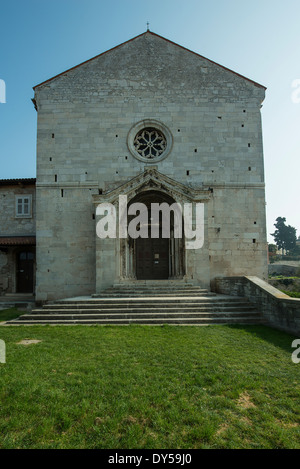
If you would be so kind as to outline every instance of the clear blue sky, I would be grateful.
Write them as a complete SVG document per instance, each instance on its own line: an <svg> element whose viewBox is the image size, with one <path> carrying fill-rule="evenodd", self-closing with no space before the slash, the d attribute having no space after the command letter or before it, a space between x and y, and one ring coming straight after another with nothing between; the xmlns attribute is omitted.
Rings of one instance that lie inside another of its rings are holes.
<svg viewBox="0 0 300 469"><path fill-rule="evenodd" d="M36 177L36 112L31 101L33 94L32 87L49 78L96 55L132 38L146 30L146 22L150 21L150 30L268 87L262 111L265 161L268 241L274 242L269 234L274 231L274 221L279 216L286 217L287 223L297 228L297 235L300 236L299 186L300 182L300 104L292 101L292 83L300 77L300 0L253 0L249 2L238 0L158 0L147 1L141 0L12 0L1 3L0 54L0 78L6 82L6 104L0 104L0 178Z"/></svg>

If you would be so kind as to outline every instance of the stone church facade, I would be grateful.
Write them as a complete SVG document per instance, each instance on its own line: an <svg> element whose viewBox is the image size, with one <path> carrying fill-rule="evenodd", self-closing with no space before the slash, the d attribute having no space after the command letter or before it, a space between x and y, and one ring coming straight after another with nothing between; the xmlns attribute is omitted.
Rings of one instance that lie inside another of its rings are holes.
<svg viewBox="0 0 300 469"><path fill-rule="evenodd" d="M35 87L34 103L38 113L37 140L36 221L36 300L41 302L61 298L99 293L112 284L159 281L187 282L213 289L215 277L251 274L265 279L267 275L267 257L264 174L261 118L260 109L265 96L265 87L147 30L139 36ZM119 196L127 196L128 208L134 203L142 203L149 208L154 203L202 205L204 217L204 243L200 249L187 249L187 239L175 237L172 222L169 239L162 238L160 227L157 239L121 237L100 239L96 233L99 204L113 204L119 217Z"/></svg>

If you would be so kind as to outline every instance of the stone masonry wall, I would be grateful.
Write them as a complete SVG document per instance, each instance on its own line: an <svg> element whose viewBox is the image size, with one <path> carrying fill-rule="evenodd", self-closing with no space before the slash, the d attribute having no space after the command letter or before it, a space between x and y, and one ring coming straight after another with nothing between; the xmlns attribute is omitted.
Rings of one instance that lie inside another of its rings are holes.
<svg viewBox="0 0 300 469"><path fill-rule="evenodd" d="M0 186L0 236L18 236L35 235L35 186L9 185ZM32 199L32 213L30 217L16 217L16 212L15 201L16 197L21 195L31 195Z"/></svg>
<svg viewBox="0 0 300 469"><path fill-rule="evenodd" d="M0 185L0 236L8 237L11 236L35 236L35 231L36 227L35 222L36 199L35 194L35 185ZM9 246L0 251L0 295L7 293L11 293L16 291L16 261L18 248ZM28 217L16 217L16 197L21 195L30 195L32 200L31 215Z"/></svg>
<svg viewBox="0 0 300 469"><path fill-rule="evenodd" d="M216 278L213 283L213 290L218 293L239 296L243 296L247 298L259 308L269 325L298 336L300 335L300 299L292 298L273 287L264 281L256 277L224 277L222 278Z"/></svg>
<svg viewBox="0 0 300 469"><path fill-rule="evenodd" d="M94 214L91 195L112 190L140 174L151 164L161 173L190 187L211 189L213 196L209 202L206 231L208 235L207 258L202 268L212 277L220 275L241 275L246 272L263 277L267 275L266 254L264 178L260 107L264 97L264 88L149 32L36 88L35 97L38 113L37 148L37 299L44 300L95 292L95 257L101 263L101 253L96 253ZM145 119L155 119L168 127L173 137L173 147L168 157L161 161L145 163L133 157L127 145L127 136L132 126ZM117 252L109 261L103 257L104 276L118 280Z"/></svg>

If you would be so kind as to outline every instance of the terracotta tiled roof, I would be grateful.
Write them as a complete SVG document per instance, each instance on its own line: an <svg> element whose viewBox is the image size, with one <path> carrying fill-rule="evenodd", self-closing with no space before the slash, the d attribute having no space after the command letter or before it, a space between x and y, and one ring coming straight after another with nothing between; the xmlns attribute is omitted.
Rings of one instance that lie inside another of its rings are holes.
<svg viewBox="0 0 300 469"><path fill-rule="evenodd" d="M14 179L0 179L0 186L13 185L34 185L36 182L36 178L16 178Z"/></svg>
<svg viewBox="0 0 300 469"><path fill-rule="evenodd" d="M0 236L0 246L8 246L27 245L35 245L36 243L36 237L34 236L12 236L4 237Z"/></svg>

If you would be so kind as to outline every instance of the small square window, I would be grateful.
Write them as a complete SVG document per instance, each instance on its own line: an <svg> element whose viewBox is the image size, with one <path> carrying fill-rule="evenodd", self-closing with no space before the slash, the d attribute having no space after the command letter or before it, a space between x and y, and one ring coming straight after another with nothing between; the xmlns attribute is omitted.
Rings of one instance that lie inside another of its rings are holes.
<svg viewBox="0 0 300 469"><path fill-rule="evenodd" d="M17 195L15 200L16 206L16 217L31 218L31 214L32 210L31 211L32 200L32 196L30 195Z"/></svg>

